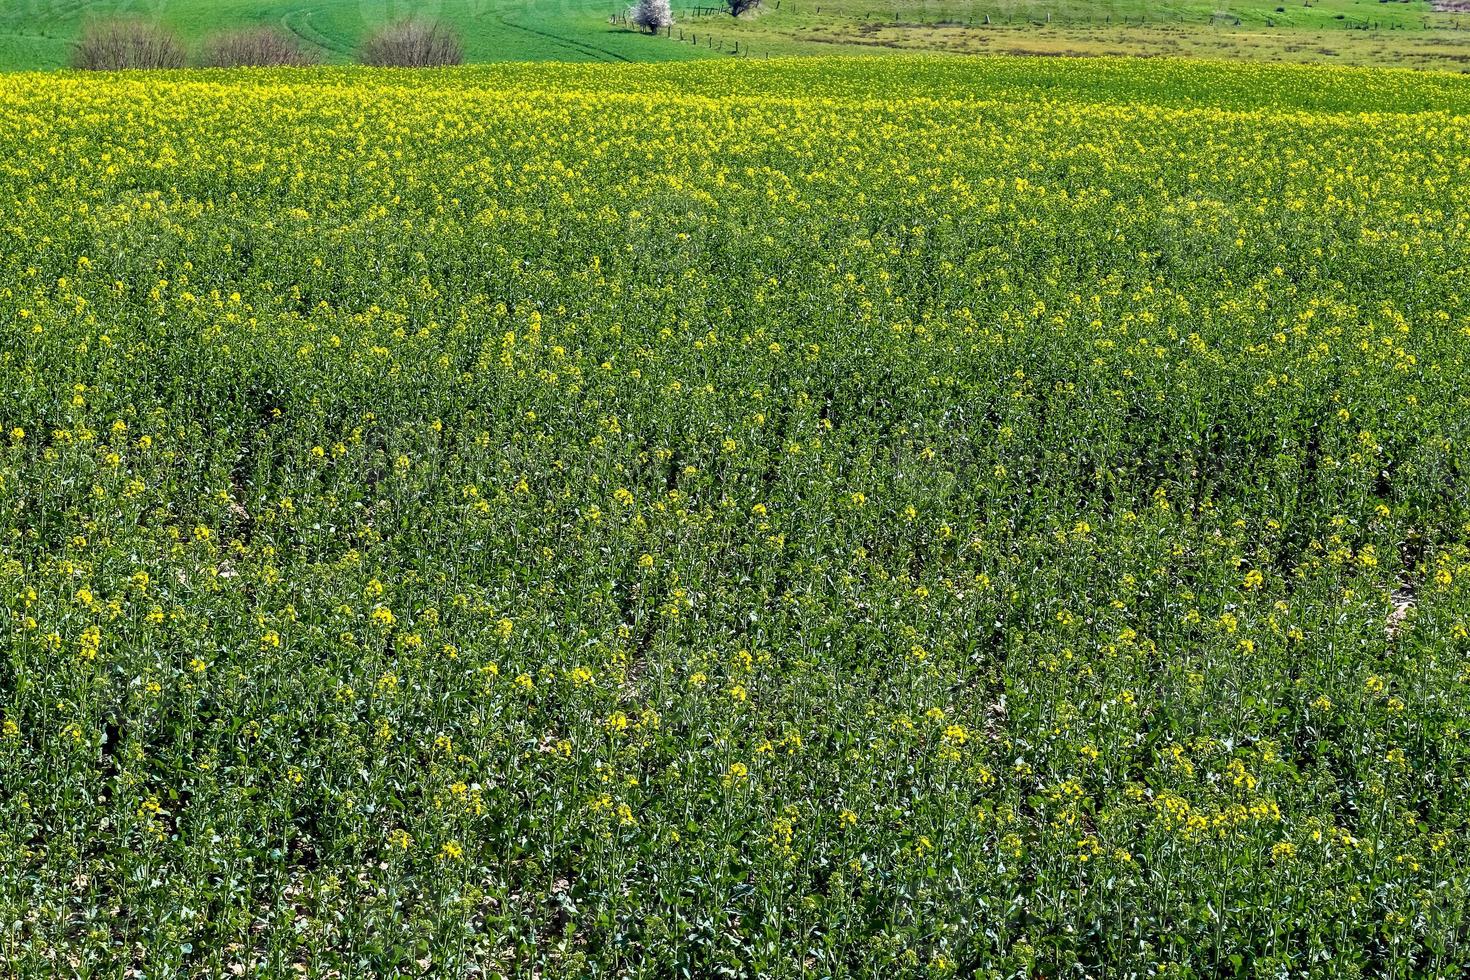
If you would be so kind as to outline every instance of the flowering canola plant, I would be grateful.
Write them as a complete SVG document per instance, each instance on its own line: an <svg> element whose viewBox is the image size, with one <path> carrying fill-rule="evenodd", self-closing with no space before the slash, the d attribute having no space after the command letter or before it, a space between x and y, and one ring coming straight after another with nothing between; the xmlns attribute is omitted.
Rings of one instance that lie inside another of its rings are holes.
<svg viewBox="0 0 1470 980"><path fill-rule="evenodd" d="M630 67L516 66L421 74L358 70L0 78L0 955L8 975L287 976L1464 976L1470 954L1470 184L1470 85L1446 75L1201 64L913 60Z"/></svg>

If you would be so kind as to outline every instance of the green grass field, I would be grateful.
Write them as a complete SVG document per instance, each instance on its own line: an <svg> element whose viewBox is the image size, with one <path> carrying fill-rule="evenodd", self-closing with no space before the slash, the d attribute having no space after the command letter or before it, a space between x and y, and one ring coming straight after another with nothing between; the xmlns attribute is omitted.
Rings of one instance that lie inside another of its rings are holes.
<svg viewBox="0 0 1470 980"><path fill-rule="evenodd" d="M454 25L464 36L468 58L478 61L533 60L584 61L669 60L700 55L672 44L658 45L607 23L613 5L579 0L533 4L522 0L449 0L405 3L394 0L164 0L154 4L120 0L37 0L0 12L0 63L13 68L57 67L65 63L70 44L89 18L141 17L166 23L188 41L196 42L215 30L247 24L269 24L285 28L319 51L328 61L350 61L359 39L371 27L405 17L439 18Z"/></svg>
<svg viewBox="0 0 1470 980"><path fill-rule="evenodd" d="M872 978L1464 979L1470 967L1470 80L1448 73L1124 59L897 57L622 65L512 64L414 72L359 69L0 75L0 976L31 977Z"/></svg>
<svg viewBox="0 0 1470 980"><path fill-rule="evenodd" d="M755 53L789 54L941 51L966 54L1187 56L1282 61L1308 61L1457 69L1470 61L1470 35L1456 30L1461 19L1423 2L1379 3L1374 0L1320 0L1311 4L1258 2L1241 4L1106 2L912 2L867 3L857 0L817 3L785 1L733 26L720 16L701 15L684 21L685 32L707 29L720 41L737 39Z"/></svg>
<svg viewBox="0 0 1470 980"><path fill-rule="evenodd" d="M1190 1L1159 4L1138 0L975 0L776 0L741 21L675 3L678 26L670 38L643 38L609 21L624 5L609 0L76 0L18 0L0 12L0 68L53 68L66 64L70 45L87 19L124 16L162 21L194 44L218 29L260 23L279 25L300 37L330 62L350 61L360 37L373 26L404 17L443 18L462 32L471 61L662 61L707 57L885 53L890 51L1059 55L1136 54L1452 68L1470 65L1470 15L1436 11L1428 0L1282 0L1215 5Z"/></svg>

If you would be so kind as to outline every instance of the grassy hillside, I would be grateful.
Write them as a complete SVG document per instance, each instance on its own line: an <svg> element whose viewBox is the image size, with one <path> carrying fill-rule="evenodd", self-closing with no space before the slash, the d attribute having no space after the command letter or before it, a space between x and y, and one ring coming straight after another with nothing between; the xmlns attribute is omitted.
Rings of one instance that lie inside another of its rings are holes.
<svg viewBox="0 0 1470 980"><path fill-rule="evenodd" d="M1456 75L1171 61L897 58L628 65L507 65L422 73L355 70L0 77L0 959L8 976L297 977L1464 977L1470 970L1470 636L1470 83Z"/></svg>
<svg viewBox="0 0 1470 980"><path fill-rule="evenodd" d="M1132 54L1390 65L1458 69L1470 63L1470 31L1458 31L1461 19L1470 30L1470 17L1438 11L1430 3L1365 0L1326 0L1216 4L1189 2L1147 3L1136 0L1057 0L977 2L926 0L808 2L804 0L771 0L771 6L734 26L721 16L697 15L684 21L686 31L712 30L717 40L738 39L756 53L935 51L972 54L1069 55Z"/></svg>
<svg viewBox="0 0 1470 980"><path fill-rule="evenodd" d="M407 16L440 18L452 24L464 34L468 58L478 61L531 60L592 61L663 60L698 57L700 53L671 44L657 45L607 21L615 6L591 0L534 3L527 0L449 0L405 3L392 0L172 0L151 4L122 0L42 0L36 5L20 4L0 12L0 64L13 68L54 67L65 63L68 45L88 19L114 16L143 17L165 23L191 42L224 27L262 23L282 26L313 46L329 61L349 61L361 36L374 26Z"/></svg>
<svg viewBox="0 0 1470 980"><path fill-rule="evenodd" d="M608 20L625 6L613 0L233 0L29 0L0 10L0 68L43 68L64 65L71 42L88 19L121 15L160 20L193 42L220 28L259 23L281 25L312 45L329 61L348 61L364 32L386 21L409 16L443 18L464 33L470 60L657 61L708 57L878 53L899 50L969 53L1178 55L1455 68L1470 64L1470 15L1436 11L1428 0L1260 0L1222 5L1182 0L1161 5L1143 0L976 0L777 0L740 22L676 1L679 26L670 38L644 38Z"/></svg>

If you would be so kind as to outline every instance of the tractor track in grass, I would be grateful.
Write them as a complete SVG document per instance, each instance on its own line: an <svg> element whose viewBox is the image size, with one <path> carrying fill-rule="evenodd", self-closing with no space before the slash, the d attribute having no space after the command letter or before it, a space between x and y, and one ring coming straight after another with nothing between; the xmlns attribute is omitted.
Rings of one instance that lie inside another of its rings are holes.
<svg viewBox="0 0 1470 980"><path fill-rule="evenodd" d="M607 61L611 60L627 62L632 61L628 57L610 50L550 32L511 22L502 14L496 14L495 19L505 27L539 36L585 55L589 55L600 61Z"/></svg>
<svg viewBox="0 0 1470 980"><path fill-rule="evenodd" d="M495 14L494 20L508 30L532 35L548 41L557 46L599 62L619 61L630 62L629 58L614 51L580 40L511 21L504 14ZM282 26L291 33L305 42L314 46L350 58L353 49L350 43L331 37L311 23L312 11L303 7L288 12L281 17Z"/></svg>
<svg viewBox="0 0 1470 980"><path fill-rule="evenodd" d="M335 40L309 23L313 10L298 8L282 15L281 24L290 33L311 45L341 55L348 56L352 55L352 46L346 42Z"/></svg>

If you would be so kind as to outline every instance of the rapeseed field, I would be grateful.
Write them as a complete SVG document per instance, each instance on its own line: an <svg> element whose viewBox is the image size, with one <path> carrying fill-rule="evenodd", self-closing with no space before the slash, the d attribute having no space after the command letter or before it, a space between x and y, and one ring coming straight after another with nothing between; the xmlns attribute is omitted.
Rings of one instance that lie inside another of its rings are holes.
<svg viewBox="0 0 1470 980"><path fill-rule="evenodd" d="M1461 977L1470 961L1470 84L1447 75L1148 61L818 60L644 67L529 65L418 73L341 69L0 78L0 962L4 976L929 977Z"/></svg>

